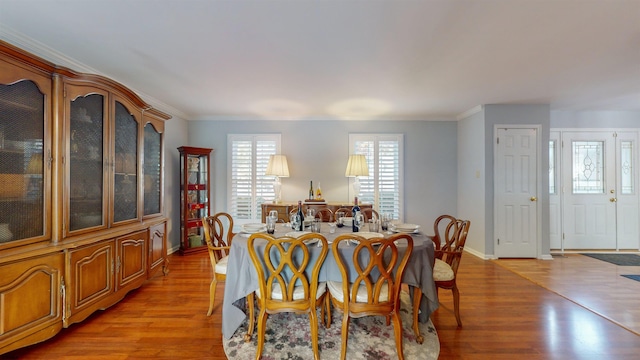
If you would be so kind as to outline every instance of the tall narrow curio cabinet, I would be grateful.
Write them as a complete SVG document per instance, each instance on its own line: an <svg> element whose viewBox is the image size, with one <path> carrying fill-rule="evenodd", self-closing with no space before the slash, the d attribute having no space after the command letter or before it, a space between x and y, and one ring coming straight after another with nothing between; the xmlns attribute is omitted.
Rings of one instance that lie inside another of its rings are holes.
<svg viewBox="0 0 640 360"><path fill-rule="evenodd" d="M210 155L213 149L182 146L178 148L180 155L180 161L181 177L180 181L181 203L181 236L180 253L184 255L207 250L203 230L202 218L210 215Z"/></svg>

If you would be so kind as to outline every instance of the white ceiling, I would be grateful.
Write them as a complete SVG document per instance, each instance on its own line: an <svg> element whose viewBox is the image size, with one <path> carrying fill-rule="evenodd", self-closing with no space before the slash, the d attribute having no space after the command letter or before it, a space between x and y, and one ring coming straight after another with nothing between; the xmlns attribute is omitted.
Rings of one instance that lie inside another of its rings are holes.
<svg viewBox="0 0 640 360"><path fill-rule="evenodd" d="M422 0L229 0L0 0L0 38L63 66L82 71L103 74L133 89L154 106L187 119L415 119L420 120L451 119L480 104L550 104L553 110L621 110L640 111L640 0Z"/></svg>

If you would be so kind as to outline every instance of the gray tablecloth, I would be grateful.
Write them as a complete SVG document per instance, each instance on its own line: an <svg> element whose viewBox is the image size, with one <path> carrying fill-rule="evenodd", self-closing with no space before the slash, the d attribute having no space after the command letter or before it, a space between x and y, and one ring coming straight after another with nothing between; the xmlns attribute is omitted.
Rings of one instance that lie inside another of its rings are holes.
<svg viewBox="0 0 640 360"><path fill-rule="evenodd" d="M247 245L248 235L239 233L233 239L229 256L222 312L222 332L225 339L229 339L246 318L244 307L244 300L246 296L258 288L257 274L248 252ZM420 308L420 322L426 322L432 312L438 308L438 300L432 272L434 261L434 246L432 240L421 234L412 234L414 245L413 252L409 260L403 276L403 283L421 288L423 295ZM319 281L342 281L341 274L330 250L321 269ZM339 229L333 234L326 232L328 226L323 224L324 228L322 234L331 242L338 235L351 232L350 226ZM349 258L355 247L341 246L341 255ZM276 231L276 236L282 236L291 230L284 227L284 225L278 224ZM312 251L318 248L313 245L309 247ZM402 246L398 246L400 252L402 252Z"/></svg>

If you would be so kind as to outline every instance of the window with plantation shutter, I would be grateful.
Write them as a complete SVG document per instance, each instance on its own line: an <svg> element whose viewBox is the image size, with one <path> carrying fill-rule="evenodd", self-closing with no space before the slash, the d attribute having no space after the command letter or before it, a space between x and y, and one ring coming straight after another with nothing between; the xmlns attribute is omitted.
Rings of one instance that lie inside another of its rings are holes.
<svg viewBox="0 0 640 360"><path fill-rule="evenodd" d="M261 221L261 204L265 202L272 202L275 197L273 186L274 177L264 175L267 167L270 155L279 153L280 147L280 134L263 135L239 134L229 134L228 139L228 174L230 174L228 193L228 211L238 224Z"/></svg>
<svg viewBox="0 0 640 360"><path fill-rule="evenodd" d="M403 134L349 134L349 141L350 153L365 155L369 169L369 177L360 177L361 188L359 200L364 203L372 203L375 209L380 213L392 213L395 219L403 219L403 160Z"/></svg>

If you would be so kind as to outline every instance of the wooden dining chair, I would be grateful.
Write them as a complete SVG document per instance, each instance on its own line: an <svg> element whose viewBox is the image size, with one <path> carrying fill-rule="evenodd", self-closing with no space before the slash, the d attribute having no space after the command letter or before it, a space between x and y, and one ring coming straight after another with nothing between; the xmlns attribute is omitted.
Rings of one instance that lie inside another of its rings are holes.
<svg viewBox="0 0 640 360"><path fill-rule="evenodd" d="M449 223L446 228L446 240L438 251L439 256L436 256L433 272L434 281L437 289L441 288L445 289L452 290L454 303L454 312L458 326L462 326L459 307L460 297L456 282L457 273L463 252L470 225L470 220L458 220ZM451 233L450 229L456 230Z"/></svg>
<svg viewBox="0 0 640 360"><path fill-rule="evenodd" d="M343 208L338 208L338 209L334 211L334 217L336 222L338 220L336 215L340 212L343 212L345 217L351 217L352 215L352 210L351 208L341 207Z"/></svg>
<svg viewBox="0 0 640 360"><path fill-rule="evenodd" d="M360 236L352 234L339 235L332 244L332 251L341 273L342 282L329 281L327 285L333 305L343 311L341 359L346 359L347 346L350 318L356 318L374 315L386 316L388 325L392 317L398 357L400 360L404 359L402 334L403 330L400 314L400 300L401 280L408 260L413 250L413 240L411 235L400 233L387 238L371 238L367 240ZM357 242L351 258L343 258L339 249L341 244ZM406 243L407 248L403 255L399 256L397 244ZM350 276L350 271L356 276Z"/></svg>
<svg viewBox="0 0 640 360"><path fill-rule="evenodd" d="M332 210L328 208L321 208L316 210L315 218L320 218L322 222L330 222L335 221L334 216L334 214Z"/></svg>
<svg viewBox="0 0 640 360"><path fill-rule="evenodd" d="M207 317L212 314L215 301L216 286L218 281L226 281L228 255L232 239L235 234L233 231L233 219L231 215L227 213L221 212L211 216L203 217L202 221L204 233L213 272L213 277L210 286L210 302Z"/></svg>
<svg viewBox="0 0 640 360"><path fill-rule="evenodd" d="M435 252L435 257L441 259L442 259L443 255L441 251L442 244L450 243L452 238L457 234L460 222L455 216L445 214L438 217L434 222L433 227L434 235L426 235L434 242Z"/></svg>
<svg viewBox="0 0 640 360"><path fill-rule="evenodd" d="M296 238L286 236L277 238L265 233L257 233L250 236L247 244L250 257L256 270L259 281L259 288L255 292L260 310L257 322L258 343L256 353L256 359L260 359L264 346L267 319L268 315L283 312L305 313L309 314L312 345L315 360L319 360L318 343L318 321L316 311L317 307L321 307L321 321L328 327L330 322L325 315L325 310L329 305L326 282L318 282L320 269L329 251L328 244L325 237L317 233L309 233ZM249 341L253 331L253 306L250 306L250 317L249 329L244 339ZM319 254L316 258L312 257L308 246L315 246L320 241Z"/></svg>
<svg viewBox="0 0 640 360"><path fill-rule="evenodd" d="M367 222L373 218L374 218L377 220L381 219L380 218L378 212L372 208L363 208L361 211L363 214L365 218L365 222Z"/></svg>

